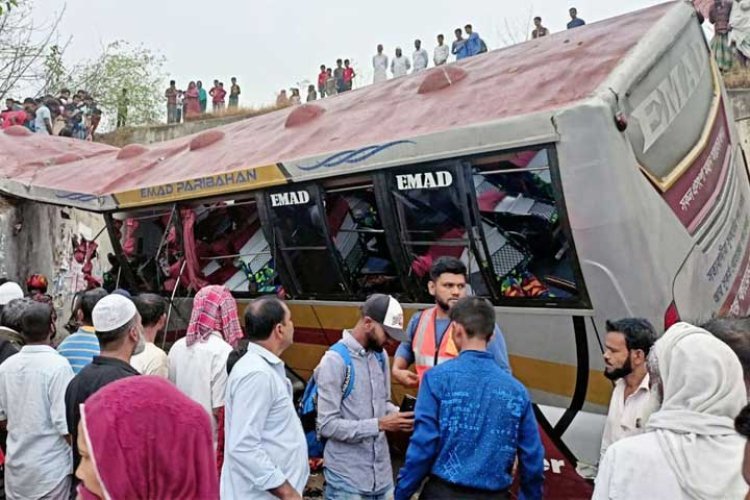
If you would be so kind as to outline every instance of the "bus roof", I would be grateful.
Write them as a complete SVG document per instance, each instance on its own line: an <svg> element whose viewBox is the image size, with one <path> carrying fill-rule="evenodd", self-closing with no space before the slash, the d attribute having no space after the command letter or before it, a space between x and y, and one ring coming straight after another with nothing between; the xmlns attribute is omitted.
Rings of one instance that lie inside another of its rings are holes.
<svg viewBox="0 0 750 500"><path fill-rule="evenodd" d="M147 146L131 145L121 149L62 138L33 135L15 126L0 135L0 192L53 204L67 205L100 212L161 204L174 201L219 196L275 185L359 171L365 167L380 168L402 159L435 157L462 146L435 139L457 131L477 142L489 143L493 138L476 131L478 126L542 114L544 118L525 128L545 137L536 129L545 128L550 138L555 131L548 113L591 97L623 59L677 2L671 2L492 52L336 96L230 124L176 140ZM523 126L513 128L513 135L525 133Z"/></svg>

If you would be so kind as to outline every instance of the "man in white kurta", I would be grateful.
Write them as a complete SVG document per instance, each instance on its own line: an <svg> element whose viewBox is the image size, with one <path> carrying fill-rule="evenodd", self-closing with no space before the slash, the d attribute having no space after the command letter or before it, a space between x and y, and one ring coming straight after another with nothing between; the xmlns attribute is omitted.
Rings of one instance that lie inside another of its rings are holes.
<svg viewBox="0 0 750 500"><path fill-rule="evenodd" d="M429 57L427 51L421 47L421 40L415 40L415 50L412 57L413 63L413 74L424 70L428 67Z"/></svg>
<svg viewBox="0 0 750 500"><path fill-rule="evenodd" d="M407 75L411 68L411 64L408 57L403 56L401 48L397 48L395 52L395 56L391 63L391 71L394 78L396 78Z"/></svg>
<svg viewBox="0 0 750 500"><path fill-rule="evenodd" d="M383 46L378 44L377 49L377 54L373 58L373 68L374 72L373 83L377 83L381 82L386 81L388 77L387 74L388 65L389 61L387 56L383 52Z"/></svg>

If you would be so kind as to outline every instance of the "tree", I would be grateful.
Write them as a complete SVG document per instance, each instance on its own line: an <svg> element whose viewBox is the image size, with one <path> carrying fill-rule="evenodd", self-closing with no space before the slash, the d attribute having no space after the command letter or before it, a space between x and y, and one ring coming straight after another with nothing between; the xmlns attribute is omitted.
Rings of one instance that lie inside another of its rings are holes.
<svg viewBox="0 0 750 500"><path fill-rule="evenodd" d="M0 3L0 15L9 11L14 7L18 5L16 0L5 0L1 2Z"/></svg>
<svg viewBox="0 0 750 500"><path fill-rule="evenodd" d="M45 75L44 56L57 34L57 29L63 14L62 12L55 16L50 22L40 25L34 23L30 5L27 1L17 6L15 0L0 0L0 4L4 7L0 16L0 100L5 99L11 92L36 86ZM7 9L12 6L12 10Z"/></svg>
<svg viewBox="0 0 750 500"><path fill-rule="evenodd" d="M140 125L158 122L163 102L163 91L161 87L165 78L163 67L165 60L163 56L141 45L134 46L125 41L116 41L106 46L98 57L71 70L67 78L67 86L72 89L83 89L91 94L103 112L103 126L113 125L116 119L118 104L123 89L127 89L129 101L128 112L128 125ZM62 68L62 75L67 72Z"/></svg>

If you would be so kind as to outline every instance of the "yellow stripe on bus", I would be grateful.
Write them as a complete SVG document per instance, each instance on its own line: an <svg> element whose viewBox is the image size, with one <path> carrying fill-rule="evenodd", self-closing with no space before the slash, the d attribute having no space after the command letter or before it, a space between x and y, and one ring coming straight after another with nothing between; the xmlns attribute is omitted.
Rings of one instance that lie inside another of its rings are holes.
<svg viewBox="0 0 750 500"><path fill-rule="evenodd" d="M575 366L562 364L519 356L509 356L514 376L520 380L527 388L543 391L552 394L569 398L573 396L577 370ZM283 356L285 362L299 375L306 379L310 377L328 347L320 345L296 343L287 350ZM608 407L612 390L612 384L598 371L590 371L586 399L587 403ZM392 396L394 401L400 401L405 393L414 393L394 383Z"/></svg>
<svg viewBox="0 0 750 500"><path fill-rule="evenodd" d="M135 189L113 194L120 208L129 208L154 205L190 199L220 196L283 184L287 182L285 175L277 165L268 165L252 168L246 168L229 172Z"/></svg>

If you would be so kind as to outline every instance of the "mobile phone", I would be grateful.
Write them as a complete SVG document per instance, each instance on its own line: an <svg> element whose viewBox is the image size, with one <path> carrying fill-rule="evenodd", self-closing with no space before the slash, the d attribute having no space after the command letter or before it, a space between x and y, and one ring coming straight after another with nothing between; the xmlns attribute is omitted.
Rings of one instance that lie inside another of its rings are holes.
<svg viewBox="0 0 750 500"><path fill-rule="evenodd" d="M415 408L416 398L410 395L405 395L401 403L400 408L400 412L413 412Z"/></svg>

